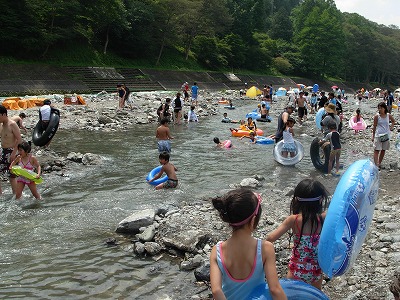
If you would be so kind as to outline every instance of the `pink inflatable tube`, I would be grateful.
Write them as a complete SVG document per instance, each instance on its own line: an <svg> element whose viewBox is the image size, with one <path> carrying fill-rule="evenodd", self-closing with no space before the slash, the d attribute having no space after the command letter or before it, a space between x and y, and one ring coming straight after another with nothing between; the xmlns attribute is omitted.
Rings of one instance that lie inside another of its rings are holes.
<svg viewBox="0 0 400 300"><path fill-rule="evenodd" d="M358 131L365 130L366 128L366 124L363 118L359 118L361 119L357 122L356 121L356 116L349 118L349 126L354 130L360 130Z"/></svg>

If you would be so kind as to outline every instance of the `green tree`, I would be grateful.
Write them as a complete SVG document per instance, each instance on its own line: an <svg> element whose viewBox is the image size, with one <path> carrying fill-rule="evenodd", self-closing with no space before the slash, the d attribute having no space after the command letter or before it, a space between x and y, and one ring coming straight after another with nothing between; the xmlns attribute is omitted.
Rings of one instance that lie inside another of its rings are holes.
<svg viewBox="0 0 400 300"><path fill-rule="evenodd" d="M325 77L325 75L335 75L340 73L340 69L342 65L342 53L343 49L341 45L344 37L340 12L336 8L332 0L307 0L293 10L293 17L295 26L294 41L299 47L301 55L305 63L306 68L305 72L310 75L318 77ZM309 11L310 3L315 5ZM297 19L302 18L302 21Z"/></svg>

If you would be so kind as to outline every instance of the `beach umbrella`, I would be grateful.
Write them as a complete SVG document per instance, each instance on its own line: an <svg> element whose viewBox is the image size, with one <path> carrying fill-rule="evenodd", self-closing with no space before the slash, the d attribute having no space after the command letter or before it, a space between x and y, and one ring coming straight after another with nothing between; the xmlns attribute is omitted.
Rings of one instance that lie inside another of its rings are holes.
<svg viewBox="0 0 400 300"><path fill-rule="evenodd" d="M334 89L338 89L338 86L335 85L330 88Z"/></svg>
<svg viewBox="0 0 400 300"><path fill-rule="evenodd" d="M288 94L292 94L296 93L292 90L291 90L286 93Z"/></svg>
<svg viewBox="0 0 400 300"><path fill-rule="evenodd" d="M253 86L247 90L246 95L248 97L253 98L257 97L257 96L262 94L262 91L258 88L254 86Z"/></svg>
<svg viewBox="0 0 400 300"><path fill-rule="evenodd" d="M310 89L309 90L313 89L313 86L307 86L306 89Z"/></svg>
<svg viewBox="0 0 400 300"><path fill-rule="evenodd" d="M300 83L301 84L296 84L298 87L303 88L305 87L305 85Z"/></svg>
<svg viewBox="0 0 400 300"><path fill-rule="evenodd" d="M286 89L282 87L278 88L279 91L286 91Z"/></svg>

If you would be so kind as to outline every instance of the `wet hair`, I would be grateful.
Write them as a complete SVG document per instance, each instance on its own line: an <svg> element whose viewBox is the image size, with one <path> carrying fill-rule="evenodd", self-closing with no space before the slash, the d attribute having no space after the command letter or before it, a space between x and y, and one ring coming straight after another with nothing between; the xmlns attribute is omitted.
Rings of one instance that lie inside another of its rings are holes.
<svg viewBox="0 0 400 300"><path fill-rule="evenodd" d="M190 109L193 111L195 108L195 106L193 105L191 105Z"/></svg>
<svg viewBox="0 0 400 300"><path fill-rule="evenodd" d="M311 229L310 234L315 234L318 229L318 220L321 220L321 226L322 228L322 220L320 217L321 213L325 210L327 205L328 193L326 189L323 184L316 180L310 178L306 178L298 183L294 190L294 194L290 206L290 214L302 214L302 221L300 233L300 241L301 239L304 227L307 222L311 222ZM320 199L313 201L299 201L299 199L309 199L316 198L320 196ZM298 244L296 244L297 249Z"/></svg>
<svg viewBox="0 0 400 300"><path fill-rule="evenodd" d="M178 92L176 95L176 97L180 97L181 95L182 94Z"/></svg>
<svg viewBox="0 0 400 300"><path fill-rule="evenodd" d="M160 122L160 124L164 125L169 123L169 122L168 118L162 118Z"/></svg>
<svg viewBox="0 0 400 300"><path fill-rule="evenodd" d="M43 105L51 105L51 101L49 99L45 99L43 102Z"/></svg>
<svg viewBox="0 0 400 300"><path fill-rule="evenodd" d="M227 117L227 113L225 111L223 114L224 117L226 115Z"/></svg>
<svg viewBox="0 0 400 300"><path fill-rule="evenodd" d="M163 159L167 161L168 162L170 158L170 154L168 152L164 151L165 152L161 152L159 155L159 159Z"/></svg>
<svg viewBox="0 0 400 300"><path fill-rule="evenodd" d="M166 102L168 103L171 102L171 98L166 98Z"/></svg>
<svg viewBox="0 0 400 300"><path fill-rule="evenodd" d="M287 122L288 124L288 122L292 122L294 125L296 123L295 119L292 117L288 117Z"/></svg>
<svg viewBox="0 0 400 300"><path fill-rule="evenodd" d="M23 119L24 118L26 118L26 114L22 112L19 114L19 117Z"/></svg>
<svg viewBox="0 0 400 300"><path fill-rule="evenodd" d="M7 109L2 105L0 105L0 113L1 115L5 114L7 117Z"/></svg>
<svg viewBox="0 0 400 300"><path fill-rule="evenodd" d="M23 141L22 143L18 144L17 148L20 149L24 150L26 153L30 153L31 151L31 142Z"/></svg>
<svg viewBox="0 0 400 300"><path fill-rule="evenodd" d="M214 140L213 138L214 143L219 144L220 142L220 141L218 137L214 137Z"/></svg>
<svg viewBox="0 0 400 300"><path fill-rule="evenodd" d="M361 112L359 108L356 110L356 114L360 114Z"/></svg>
<svg viewBox="0 0 400 300"><path fill-rule="evenodd" d="M247 188L241 188L230 191L221 197L217 197L212 199L212 203L215 209L218 211L222 221L232 224L239 223L246 220L254 214L259 204L259 200L257 196L254 192ZM255 216L254 229L256 228L259 222L262 210L260 205L257 213ZM235 225L231 225L234 231L243 227L250 222L252 218L245 224L236 226Z"/></svg>
<svg viewBox="0 0 400 300"><path fill-rule="evenodd" d="M388 113L388 109L386 103L384 102L380 102L377 107L379 108L380 107L384 108L386 115Z"/></svg>

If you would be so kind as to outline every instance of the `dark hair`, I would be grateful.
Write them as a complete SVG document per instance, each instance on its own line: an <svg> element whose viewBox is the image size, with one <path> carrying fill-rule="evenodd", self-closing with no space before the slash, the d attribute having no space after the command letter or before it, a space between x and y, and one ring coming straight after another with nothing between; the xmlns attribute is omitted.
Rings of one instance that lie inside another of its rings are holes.
<svg viewBox="0 0 400 300"><path fill-rule="evenodd" d="M26 118L26 114L22 112L19 114L20 119L21 118Z"/></svg>
<svg viewBox="0 0 400 300"><path fill-rule="evenodd" d="M307 222L311 222L311 229L310 234L314 234L318 230L318 226L320 215L326 208L328 196L328 193L326 189L323 184L316 180L309 178L307 178L300 181L294 190L294 194L290 206L290 214L302 214L302 221L299 241L301 239L304 227ZM320 197L322 198L320 200L312 201L299 201L299 198L315 198ZM322 219L321 221L321 227L322 225ZM296 249L298 245L297 243Z"/></svg>
<svg viewBox="0 0 400 300"><path fill-rule="evenodd" d="M193 105L191 105L190 109L193 110L195 109L195 106Z"/></svg>
<svg viewBox="0 0 400 300"><path fill-rule="evenodd" d="M161 152L159 155L159 159L163 159L167 161L169 161L170 157L170 154L168 152L164 151L165 152Z"/></svg>
<svg viewBox="0 0 400 300"><path fill-rule="evenodd" d="M335 96L333 92L329 92L328 95L329 96L335 97L333 96Z"/></svg>
<svg viewBox="0 0 400 300"><path fill-rule="evenodd" d="M51 101L49 99L45 99L43 102L43 105L51 105Z"/></svg>
<svg viewBox="0 0 400 300"><path fill-rule="evenodd" d="M357 108L356 113L356 114L360 114L361 113L360 108Z"/></svg>
<svg viewBox="0 0 400 300"><path fill-rule="evenodd" d="M2 105L0 105L0 113L1 115L5 114L7 117L7 109Z"/></svg>
<svg viewBox="0 0 400 300"><path fill-rule="evenodd" d="M167 103L171 101L171 98L166 98L166 101Z"/></svg>
<svg viewBox="0 0 400 300"><path fill-rule="evenodd" d="M241 188L230 191L221 197L217 197L212 199L212 203L214 207L218 211L220 216L223 221L231 224L234 223L240 223L248 218L256 211L259 201L257 196L254 192L249 189L245 188ZM261 213L261 204L255 217L256 217L254 224L254 229L256 228L260 219ZM243 227L248 223L242 225L236 226L231 225L234 231ZM250 218L249 222L252 220Z"/></svg>
<svg viewBox="0 0 400 300"><path fill-rule="evenodd" d="M385 112L386 115L388 113L388 109L386 103L384 102L380 102L377 107L379 108L380 107L384 108Z"/></svg>
<svg viewBox="0 0 400 300"><path fill-rule="evenodd" d="M17 148L20 149L24 150L26 153L30 153L31 151L31 143L26 141L21 142L23 143L18 144Z"/></svg>
<svg viewBox="0 0 400 300"><path fill-rule="evenodd" d="M218 137L214 137L213 141L217 144L221 143L220 142L219 138Z"/></svg>
<svg viewBox="0 0 400 300"><path fill-rule="evenodd" d="M169 122L168 118L162 118L160 122L160 124L165 125L163 124L168 124Z"/></svg>
<svg viewBox="0 0 400 300"><path fill-rule="evenodd" d="M180 97L181 95L181 93L179 91L176 95L176 97Z"/></svg>

